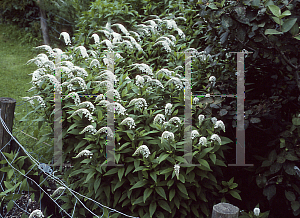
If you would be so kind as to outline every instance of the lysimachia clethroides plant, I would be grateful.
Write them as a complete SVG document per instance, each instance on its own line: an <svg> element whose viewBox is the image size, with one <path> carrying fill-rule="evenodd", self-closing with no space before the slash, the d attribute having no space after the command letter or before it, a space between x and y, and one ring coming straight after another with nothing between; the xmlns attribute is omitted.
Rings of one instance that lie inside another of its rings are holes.
<svg viewBox="0 0 300 218"><path fill-rule="evenodd" d="M218 193L220 172L220 166L225 166L223 151L229 148L225 144L232 141L220 135L220 130L226 131L222 121L196 110L196 105L202 102L193 100L192 111L192 128L190 136L192 143L192 163L198 166L180 166L187 163L184 152L186 141L184 134L185 87L191 83L185 79L184 66L174 66L174 63L184 63L185 52L181 50L181 44L186 41L185 36L174 20L151 15L147 21L128 30L121 24L112 24L108 22L106 26L88 36L94 42L88 49L81 45L73 47L69 35L65 32L61 33L68 47L68 51L62 51L45 45L37 47L47 50L48 55L42 54L29 61L36 63L39 68L32 75L32 87L30 91L35 90L40 98L34 98L44 102L46 117L50 118L49 123L53 122L53 90L62 95L62 112L63 160L72 163L73 169L64 174L72 189L81 190L81 194L86 194L91 198L125 213L143 217L203 217L208 215L210 206L226 195ZM113 154L115 163L122 166L107 166L107 153L108 140L112 136L115 146L109 151ZM72 197L68 192L64 192L67 210L74 207ZM100 215L98 206L93 202L87 201L86 206ZM114 112L114 123L110 125L107 121L108 112ZM61 82L53 75L57 66L61 69ZM211 198L204 193L212 192L217 197ZM76 208L74 216L82 216L81 212ZM187 49L186 52L195 53L195 49ZM113 96L113 102L107 96ZM56 62L58 56L62 59ZM182 17L176 20L185 20ZM121 217L116 213L115 217Z"/></svg>

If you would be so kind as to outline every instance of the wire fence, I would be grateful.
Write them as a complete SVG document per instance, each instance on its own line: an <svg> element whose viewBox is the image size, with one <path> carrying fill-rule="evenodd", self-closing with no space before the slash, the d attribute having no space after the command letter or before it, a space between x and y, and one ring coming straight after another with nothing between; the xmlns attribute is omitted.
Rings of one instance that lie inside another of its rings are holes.
<svg viewBox="0 0 300 218"><path fill-rule="evenodd" d="M9 166L15 171L12 177L10 183L17 185L16 182L21 176L26 178L31 181L39 188L40 195L41 197L42 192L48 196L59 209L62 217L69 217L73 218L76 206L81 204L86 210L94 216L102 218L110 217L109 213L115 212L127 217L139 218L137 217L131 216L118 211L101 204L101 203L96 201L69 188L69 184L53 174L57 173L47 164L40 162L42 160L48 162L42 154L37 154L33 152L28 152L18 141L14 135L10 132L8 127L4 121L1 116L1 108L0 110L0 118L1 124L9 135L11 136L10 140L1 148L0 152L6 161ZM14 140L18 146L17 153L22 149L24 152L31 160L34 164L34 167L33 167L25 173L23 173L14 167L11 163L17 158L17 154L10 163L2 151L5 147L9 145ZM32 211L28 206L31 202L31 198L24 198L27 203L22 201L23 205L19 205L20 201L16 200L13 200L14 205L22 211L19 216L15 215L16 210L10 210L8 213L6 210L8 204L4 205L3 209L0 212L0 218L7 217L13 218L20 217L28 217L23 215L25 214L31 217L44 217L39 209ZM64 202L59 198L67 191L77 199L75 203L71 215L60 206ZM77 195L82 197L95 203L102 211L102 215L96 214L89 209L85 205L77 196ZM38 183L28 176L30 171L34 171L42 173L47 176L42 182ZM56 183L55 188L56 189L51 195L45 190L41 187L46 180L50 182L51 181ZM13 192L13 195L23 195L30 196L29 185L26 193L19 190ZM3 187L3 183L5 178L5 174L3 174L0 183L0 192L5 192L5 188ZM28 136L37 140L36 138L27 134L23 130L27 127L28 129L29 125L25 125L23 129L18 131L17 133L22 133ZM108 211L108 215L105 215L104 207ZM17 106L23 105L25 101L18 104ZM40 210L42 207L41 202L40 200L39 204ZM56 193L59 193L59 196L54 198ZM44 143L48 146L52 146L46 143ZM3 197L7 196L7 192ZM26 108L28 113L27 103ZM51 160L52 164L53 164L53 159ZM33 121L30 126L35 122ZM37 159L33 157L34 155Z"/></svg>

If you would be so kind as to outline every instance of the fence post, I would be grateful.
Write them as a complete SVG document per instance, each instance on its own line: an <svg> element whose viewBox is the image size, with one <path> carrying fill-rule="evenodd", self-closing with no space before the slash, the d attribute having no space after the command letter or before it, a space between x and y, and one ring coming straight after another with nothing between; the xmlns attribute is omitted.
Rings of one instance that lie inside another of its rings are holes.
<svg viewBox="0 0 300 218"><path fill-rule="evenodd" d="M16 100L12 98L2 97L0 99L0 107L1 111L0 115L6 124L10 132L12 132L13 123ZM6 147L5 145L10 141L11 137L4 128L1 122L0 123L0 149L3 149L0 151L10 153L13 149L11 146L11 141ZM1 182L4 173L0 172L0 180ZM3 160L5 160L3 156L1 154L0 156L0 161ZM0 164L1 168L5 166L5 164Z"/></svg>
<svg viewBox="0 0 300 218"><path fill-rule="evenodd" d="M220 203L213 206L212 218L238 218L239 214L239 208L231 204L227 203Z"/></svg>

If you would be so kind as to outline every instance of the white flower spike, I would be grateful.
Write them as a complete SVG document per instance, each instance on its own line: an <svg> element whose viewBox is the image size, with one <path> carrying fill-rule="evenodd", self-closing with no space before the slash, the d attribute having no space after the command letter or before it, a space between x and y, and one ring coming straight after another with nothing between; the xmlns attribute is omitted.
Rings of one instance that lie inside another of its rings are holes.
<svg viewBox="0 0 300 218"><path fill-rule="evenodd" d="M177 164L174 165L174 170L177 177L178 179L179 175L180 169L180 166Z"/></svg>
<svg viewBox="0 0 300 218"><path fill-rule="evenodd" d="M165 120L165 119L164 115L160 114L157 114L154 119L153 123L155 124L156 123L162 124Z"/></svg>
<svg viewBox="0 0 300 218"><path fill-rule="evenodd" d="M225 126L223 122L223 121L220 120L216 122L214 128L216 128L221 127L224 133L225 131Z"/></svg>
<svg viewBox="0 0 300 218"><path fill-rule="evenodd" d="M193 139L200 136L199 132L197 130L193 130L191 133L191 139Z"/></svg>
<svg viewBox="0 0 300 218"><path fill-rule="evenodd" d="M172 104L171 103L167 103L165 107L165 115L171 115Z"/></svg>
<svg viewBox="0 0 300 218"><path fill-rule="evenodd" d="M211 137L211 139L215 141L215 140L220 144L221 144L221 140L219 136L217 134L213 134Z"/></svg>
<svg viewBox="0 0 300 218"><path fill-rule="evenodd" d="M93 153L88 150L84 150L82 151L75 157L73 158L78 158L84 156L86 156L92 158Z"/></svg>
<svg viewBox="0 0 300 218"><path fill-rule="evenodd" d="M198 116L199 121L199 125L201 125L205 118L205 116L201 114Z"/></svg>
<svg viewBox="0 0 300 218"><path fill-rule="evenodd" d="M41 210L35 210L30 214L29 218L33 218L40 217L38 218L44 217L43 212L42 214Z"/></svg>
<svg viewBox="0 0 300 218"><path fill-rule="evenodd" d="M82 134L86 132L91 132L89 133L95 134L97 132L95 128L91 125L89 125L85 127L79 134Z"/></svg>
<svg viewBox="0 0 300 218"><path fill-rule="evenodd" d="M150 153L149 149L146 145L142 145L138 148L137 149L134 153L133 156L134 156L140 153L141 155L142 153L143 157L148 158L151 153Z"/></svg>
<svg viewBox="0 0 300 218"><path fill-rule="evenodd" d="M133 119L134 118L128 117L124 119L120 124L121 125L128 125L130 129L135 128L135 123Z"/></svg>
<svg viewBox="0 0 300 218"><path fill-rule="evenodd" d="M169 139L174 140L174 134L173 133L168 131L164 131L161 138L161 144L163 140L164 139L168 140Z"/></svg>
<svg viewBox="0 0 300 218"><path fill-rule="evenodd" d="M258 208L254 208L254 214L255 216L259 216L260 212L260 209Z"/></svg>
<svg viewBox="0 0 300 218"><path fill-rule="evenodd" d="M71 45L71 42L69 34L66 32L62 32L60 35L59 40L62 35L64 38L64 42L65 40L66 45Z"/></svg>
<svg viewBox="0 0 300 218"><path fill-rule="evenodd" d="M59 194L65 190L65 187L60 187L58 188L57 188L51 196L52 197L53 197L57 194Z"/></svg>
<svg viewBox="0 0 300 218"><path fill-rule="evenodd" d="M199 143L198 144L205 146L207 145L207 141L206 137L202 137L199 139Z"/></svg>
<svg viewBox="0 0 300 218"><path fill-rule="evenodd" d="M90 37L94 38L95 44L99 44L100 42L99 36L96 34L94 34Z"/></svg>

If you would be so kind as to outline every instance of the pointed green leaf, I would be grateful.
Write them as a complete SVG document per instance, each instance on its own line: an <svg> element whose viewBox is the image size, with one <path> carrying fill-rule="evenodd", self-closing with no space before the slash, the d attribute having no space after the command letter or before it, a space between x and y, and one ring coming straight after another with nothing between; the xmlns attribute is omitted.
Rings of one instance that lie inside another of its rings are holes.
<svg viewBox="0 0 300 218"><path fill-rule="evenodd" d="M144 192L143 198L144 204L145 202L149 196L150 196L153 191L153 189L147 188Z"/></svg>
<svg viewBox="0 0 300 218"><path fill-rule="evenodd" d="M121 181L122 178L124 174L125 168L123 167L119 169L118 172L119 181Z"/></svg>
<svg viewBox="0 0 300 218"><path fill-rule="evenodd" d="M165 191L164 190L162 187L155 187L156 192L162 197L166 200L167 200Z"/></svg>
<svg viewBox="0 0 300 218"><path fill-rule="evenodd" d="M210 169L210 167L207 161L203 159L199 159L199 161L198 159L199 163L209 169Z"/></svg>
<svg viewBox="0 0 300 218"><path fill-rule="evenodd" d="M95 193L96 193L100 185L101 181L101 180L98 176L94 183L94 189Z"/></svg>
<svg viewBox="0 0 300 218"><path fill-rule="evenodd" d="M84 183L90 182L88 181L93 177L96 172L92 172L88 174Z"/></svg>
<svg viewBox="0 0 300 218"><path fill-rule="evenodd" d="M150 205L149 210L150 216L151 218L156 210L157 205L155 201L153 201Z"/></svg>
<svg viewBox="0 0 300 218"><path fill-rule="evenodd" d="M242 200L240 196L236 191L230 190L229 192L233 197L237 199Z"/></svg>
<svg viewBox="0 0 300 218"><path fill-rule="evenodd" d="M216 155L212 153L210 153L209 156L213 163L216 164Z"/></svg>
<svg viewBox="0 0 300 218"><path fill-rule="evenodd" d="M142 180L144 181L139 181L135 184L128 190L130 190L141 187L145 186L147 184L147 180Z"/></svg>
<svg viewBox="0 0 300 218"><path fill-rule="evenodd" d="M104 174L104 176L111 175L117 173L119 169L118 168L115 168L111 169Z"/></svg>
<svg viewBox="0 0 300 218"><path fill-rule="evenodd" d="M126 177L128 173L131 172L131 171L134 167L134 165L132 164L128 166L125 173L125 175Z"/></svg>
<svg viewBox="0 0 300 218"><path fill-rule="evenodd" d="M160 158L157 158L159 164L166 159L168 159L166 158L170 155L168 154L162 154L158 157Z"/></svg>
<svg viewBox="0 0 300 218"><path fill-rule="evenodd" d="M175 193L175 189L171 189L169 193L169 201L172 201L173 197L174 199Z"/></svg>
<svg viewBox="0 0 300 218"><path fill-rule="evenodd" d="M7 205L7 209L6 207L7 211L8 212L12 209L14 205L14 201L12 200L11 199Z"/></svg>
<svg viewBox="0 0 300 218"><path fill-rule="evenodd" d="M170 213L171 213L171 209L169 205L166 201L162 200L159 200L158 202L159 206Z"/></svg>
<svg viewBox="0 0 300 218"><path fill-rule="evenodd" d="M140 197L136 199L133 203L133 205L142 203L143 201L143 196L140 196Z"/></svg>
<svg viewBox="0 0 300 218"><path fill-rule="evenodd" d="M10 179L14 172L14 169L12 169L7 173L8 179Z"/></svg>
<svg viewBox="0 0 300 218"><path fill-rule="evenodd" d="M150 175L152 179L153 179L156 184L157 181L157 176L156 172L151 172Z"/></svg>
<svg viewBox="0 0 300 218"><path fill-rule="evenodd" d="M183 193L188 196L188 193L184 184L180 183L177 183L177 186L179 190Z"/></svg>

